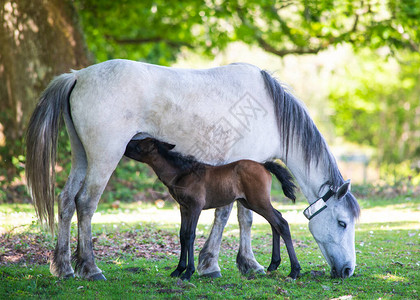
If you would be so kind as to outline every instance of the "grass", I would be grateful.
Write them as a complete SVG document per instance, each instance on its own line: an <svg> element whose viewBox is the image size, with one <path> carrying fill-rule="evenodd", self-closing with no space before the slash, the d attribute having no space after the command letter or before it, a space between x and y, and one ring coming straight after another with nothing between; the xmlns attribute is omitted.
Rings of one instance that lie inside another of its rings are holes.
<svg viewBox="0 0 420 300"><path fill-rule="evenodd" d="M80 279L60 280L50 275L48 265L25 262L15 263L5 262L6 253L11 246L16 253L25 253L25 257L35 250L37 241L41 245L38 252L51 251L54 241L51 235L44 233L34 221L32 207L25 205L0 205L0 225L2 229L0 240L0 299L17 298L85 298L114 299L129 298L143 299L271 299L276 298L309 299L353 298L360 299L418 299L420 295L420 199L399 197L392 199L361 199L362 217L356 228L356 242L357 264L354 276L346 280L329 278L329 268L308 229L305 220L301 218L301 211L305 204L275 203L289 221L297 255L302 267L302 277L294 281L287 278L290 267L285 248L282 243L282 262L278 270L270 274L241 276L235 265L239 232L234 211L225 230L219 262L224 277L216 279L201 278L195 273L189 283L168 277L177 264L179 245L177 234L179 229L179 214L176 208L157 208L151 205L121 204L117 209L107 205L100 205L93 227L98 266L103 270L108 282L91 282ZM269 265L271 254L271 236L270 227L256 216L252 233L253 250L257 259L264 267ZM208 233L212 217L212 212L203 215L197 230L196 259ZM4 246L13 239L21 241L10 246ZM77 231L74 223L72 229L73 241ZM165 216L160 221L158 216Z"/></svg>

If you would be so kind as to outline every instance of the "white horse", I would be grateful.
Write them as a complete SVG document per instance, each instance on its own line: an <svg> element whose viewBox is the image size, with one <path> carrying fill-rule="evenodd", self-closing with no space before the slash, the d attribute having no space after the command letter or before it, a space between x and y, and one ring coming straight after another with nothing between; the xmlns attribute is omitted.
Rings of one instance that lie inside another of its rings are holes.
<svg viewBox="0 0 420 300"><path fill-rule="evenodd" d="M349 191L349 182L344 182L327 145L302 104L265 71L248 64L236 64L204 70L177 69L124 60L112 60L56 77L43 93L30 121L27 133L27 151L26 174L29 188L40 220L47 220L52 230L54 225L54 192L57 137L61 119L64 118L72 149L72 165L70 175L58 201L58 238L50 269L55 276L73 277L69 242L71 218L77 210L78 230L77 249L73 257L76 275L93 280L106 280L101 271L95 264L92 246L91 219L103 191L112 173L123 155L129 140L151 136L176 145L176 151L196 157L203 162L215 165L246 159L262 162L278 158L283 160L292 172L311 206L306 210L310 230L331 268L332 275L345 278L353 274L356 262L354 240L355 222L359 214L359 204ZM231 205L217 210L211 233L199 257L198 274L216 277L221 276L217 260L223 230L231 210ZM238 203L238 215L241 233L237 264L242 273L250 271L264 272L263 267L255 260L251 247L250 232L253 214Z"/></svg>

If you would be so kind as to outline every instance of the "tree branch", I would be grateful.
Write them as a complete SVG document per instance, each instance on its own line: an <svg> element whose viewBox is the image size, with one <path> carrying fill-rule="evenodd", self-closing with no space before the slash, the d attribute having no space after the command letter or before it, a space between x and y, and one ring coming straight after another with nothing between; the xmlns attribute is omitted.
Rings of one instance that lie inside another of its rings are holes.
<svg viewBox="0 0 420 300"><path fill-rule="evenodd" d="M289 54L315 54L329 46L329 44L321 46L314 48L304 47L300 47L288 49L277 49L264 40L261 36L261 31L254 25L249 22L245 17L242 8L238 7L237 9L238 15L243 24L249 28L253 30L256 39L260 47L266 51L281 57L283 57ZM293 40L290 35L290 28L288 28L284 22L280 17L277 12L277 11L274 7L270 7L272 8L272 13L275 13L279 22L281 23L283 30L289 31L286 34Z"/></svg>
<svg viewBox="0 0 420 300"><path fill-rule="evenodd" d="M278 56L283 57L289 54L315 54L322 50L326 48L327 46L321 47L323 46L321 46L314 48L303 48L305 47L286 49L277 49L272 46L265 41L265 40L261 38L257 38L257 41L260 47L264 49L266 51L270 53L274 54Z"/></svg>
<svg viewBox="0 0 420 300"><path fill-rule="evenodd" d="M350 30L339 35L339 36L328 39L321 37L324 41L319 46L315 47L298 47L287 49L277 49L268 43L260 36L256 36L258 43L264 50L268 52L276 55L282 57L289 54L316 54L320 51L325 49L339 41L342 37L349 36L350 33L356 32L359 20L359 14L355 14L354 22ZM271 12L275 15L277 20L281 23L282 29L286 31L286 36L287 34L296 45L296 41L293 39L293 35L290 34L290 29L281 18L279 14L277 9L273 6L271 6ZM254 31L259 29L252 25L250 25L249 22L244 23L245 19L243 15L240 16L243 23L254 30ZM361 1L361 6L363 6L363 1Z"/></svg>
<svg viewBox="0 0 420 300"><path fill-rule="evenodd" d="M172 47L177 48L182 47L180 46L185 46L189 48L193 48L193 45L190 44L182 41L175 41L171 40L161 37L139 38L117 38L110 35L106 35L105 38L109 40L111 40L119 44L124 45L135 44L156 43L163 42Z"/></svg>

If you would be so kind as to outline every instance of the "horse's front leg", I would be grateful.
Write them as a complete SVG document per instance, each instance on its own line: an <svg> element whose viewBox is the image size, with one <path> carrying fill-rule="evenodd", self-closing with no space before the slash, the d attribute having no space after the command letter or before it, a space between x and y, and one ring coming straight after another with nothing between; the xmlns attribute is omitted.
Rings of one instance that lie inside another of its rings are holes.
<svg viewBox="0 0 420 300"><path fill-rule="evenodd" d="M198 265L197 269L200 276L215 278L222 276L220 270L218 263L219 251L222 238L223 231L228 219L232 209L234 203L220 208L215 209L215 216L211 231L209 236L203 248L199 254L199 258Z"/></svg>
<svg viewBox="0 0 420 300"><path fill-rule="evenodd" d="M194 244L196 233L196 228L199 217L201 211L201 207L197 207L192 205L193 206L187 207L181 206L181 227L180 231L181 251L180 260L178 265L176 269L171 273L171 277L179 277L182 273L181 279L184 280L189 280L195 271L194 260ZM185 270L186 270L184 274L182 274Z"/></svg>
<svg viewBox="0 0 420 300"><path fill-rule="evenodd" d="M240 244L238 253L236 261L238 268L242 274L246 274L250 272L254 272L264 274L264 267L259 264L256 260L254 254L252 250L251 241L251 229L253 218L252 211L246 208L238 201L237 203L238 213L238 218L240 230Z"/></svg>

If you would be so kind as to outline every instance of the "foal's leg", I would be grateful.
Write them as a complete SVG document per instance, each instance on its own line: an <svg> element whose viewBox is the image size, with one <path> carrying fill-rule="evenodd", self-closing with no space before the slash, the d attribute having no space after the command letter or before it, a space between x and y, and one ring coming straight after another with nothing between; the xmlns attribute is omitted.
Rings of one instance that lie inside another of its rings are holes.
<svg viewBox="0 0 420 300"><path fill-rule="evenodd" d="M299 276L301 268L294 250L293 244L288 223L277 210L271 207L272 211L270 212L264 211L259 214L264 216L271 225L273 234L273 246L272 259L268 268L268 271L272 271L276 270L279 265L281 261L280 254L280 236L282 237L285 243L290 261L291 265L291 271L288 276L295 279Z"/></svg>
<svg viewBox="0 0 420 300"><path fill-rule="evenodd" d="M272 230L272 238L273 242L272 247L272 258L269 266L267 270L268 271L273 271L277 269L281 262L280 247L280 235L276 229L275 227L271 226Z"/></svg>
<svg viewBox="0 0 420 300"><path fill-rule="evenodd" d="M200 213L201 213L201 208L192 206L187 208L181 205L181 226L180 233L181 251L179 263L176 269L171 273L171 277L179 277L186 269L186 272L180 278L184 280L189 280L195 271L194 260L194 244L196 233L196 228Z"/></svg>
<svg viewBox="0 0 420 300"><path fill-rule="evenodd" d="M236 260L238 268L242 274L246 274L251 271L264 274L264 268L256 260L253 253L251 245L251 229L253 218L252 211L246 208L239 202L237 202L238 216L239 225L240 229L240 244L238 254Z"/></svg>
<svg viewBox="0 0 420 300"><path fill-rule="evenodd" d="M281 261L280 254L280 236L282 237L286 245L286 246L291 264L291 271L288 276L295 279L299 276L301 268L294 250L289 227L288 223L282 216L280 212L273 208L268 197L266 200L259 201L255 201L256 198L249 198L248 201L248 205L256 212L263 216L270 224L272 228L273 236L273 246L272 259L267 271L272 271L276 270L279 265Z"/></svg>
<svg viewBox="0 0 420 300"><path fill-rule="evenodd" d="M292 240L289 226L287 221L282 217L281 213L273 208L273 210L276 215L278 219L277 223L279 232L284 241L286 245L287 250L291 265L291 271L288 276L294 279L296 279L300 274L300 272L301 268L299 263L294 249Z"/></svg>
<svg viewBox="0 0 420 300"><path fill-rule="evenodd" d="M218 263L219 252L224 228L228 220L231 211L233 206L233 202L232 204L222 207L215 209L215 216L211 231L209 236L203 248L199 254L199 260L197 270L200 276L215 278L222 277Z"/></svg>

